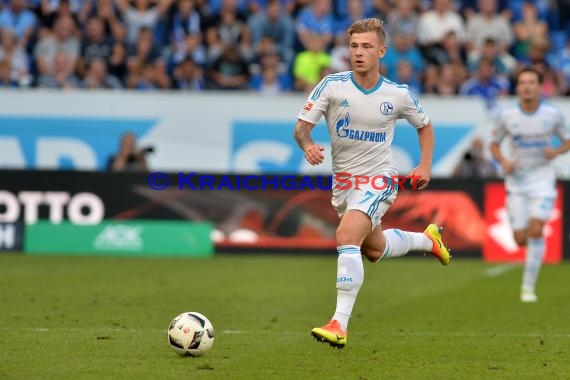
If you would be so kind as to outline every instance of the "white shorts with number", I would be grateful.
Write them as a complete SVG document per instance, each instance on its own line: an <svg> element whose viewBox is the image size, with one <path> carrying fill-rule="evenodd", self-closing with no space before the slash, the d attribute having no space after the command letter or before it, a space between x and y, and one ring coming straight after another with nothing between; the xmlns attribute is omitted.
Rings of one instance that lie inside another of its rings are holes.
<svg viewBox="0 0 570 380"><path fill-rule="evenodd" d="M373 229L380 224L382 218L395 201L397 194L398 186L388 186L382 190L375 189L371 186L364 186L360 185L359 189L351 188L347 190L333 191L332 205L341 218L347 210L355 209L366 213L371 219Z"/></svg>

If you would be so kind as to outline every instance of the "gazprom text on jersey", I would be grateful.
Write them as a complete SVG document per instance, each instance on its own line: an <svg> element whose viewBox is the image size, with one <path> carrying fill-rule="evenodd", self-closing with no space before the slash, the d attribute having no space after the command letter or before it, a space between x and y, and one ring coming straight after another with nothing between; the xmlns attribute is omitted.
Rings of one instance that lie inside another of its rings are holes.
<svg viewBox="0 0 570 380"><path fill-rule="evenodd" d="M339 137L348 138L353 140L357 140L375 142L386 142L386 132L375 132L359 130L351 129L340 129L337 133Z"/></svg>

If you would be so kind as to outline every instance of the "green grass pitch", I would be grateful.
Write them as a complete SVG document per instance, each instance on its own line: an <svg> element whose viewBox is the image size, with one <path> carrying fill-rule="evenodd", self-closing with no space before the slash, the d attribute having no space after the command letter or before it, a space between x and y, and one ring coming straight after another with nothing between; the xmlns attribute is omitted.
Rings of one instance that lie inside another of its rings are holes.
<svg viewBox="0 0 570 380"><path fill-rule="evenodd" d="M522 267L489 265L477 260L457 259L446 268L430 257L395 259L375 264L365 263L365 280L351 320L346 349L337 350L310 338L310 328L326 323L334 311L335 297L336 256L217 256L211 259L159 259L64 257L32 257L1 254L0 262L0 379L345 379L563 379L570 375L570 295L567 263L543 267L538 289L539 303L522 305L517 297ZM216 335L213 349L205 357L178 357L168 345L166 331L171 318L185 311L197 311L205 314L213 323Z"/></svg>

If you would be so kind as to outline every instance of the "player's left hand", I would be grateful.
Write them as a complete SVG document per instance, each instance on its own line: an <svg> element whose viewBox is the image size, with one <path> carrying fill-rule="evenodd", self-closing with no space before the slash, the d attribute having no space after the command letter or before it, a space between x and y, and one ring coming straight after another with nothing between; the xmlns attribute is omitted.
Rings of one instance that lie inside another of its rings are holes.
<svg viewBox="0 0 570 380"><path fill-rule="evenodd" d="M550 160L556 157L558 153L557 153L556 149L549 147L548 147L544 149L544 153L546 158Z"/></svg>
<svg viewBox="0 0 570 380"><path fill-rule="evenodd" d="M431 172L430 168L422 165L419 165L411 171L408 175L411 179L411 181L416 181L416 189L421 190L427 188L431 178Z"/></svg>
<svg viewBox="0 0 570 380"><path fill-rule="evenodd" d="M326 149L321 145L316 144L312 144L305 147L305 159L313 166L321 164L324 160L324 156L322 152Z"/></svg>

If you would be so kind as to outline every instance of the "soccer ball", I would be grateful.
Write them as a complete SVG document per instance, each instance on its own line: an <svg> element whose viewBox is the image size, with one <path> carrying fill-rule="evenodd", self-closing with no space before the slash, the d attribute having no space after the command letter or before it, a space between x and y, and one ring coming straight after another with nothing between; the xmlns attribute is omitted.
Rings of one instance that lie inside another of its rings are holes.
<svg viewBox="0 0 570 380"><path fill-rule="evenodd" d="M168 333L168 341L173 350L182 356L200 356L205 354L211 349L214 342L214 330L210 321L202 314L195 312L186 312L175 317L169 326Z"/></svg>

